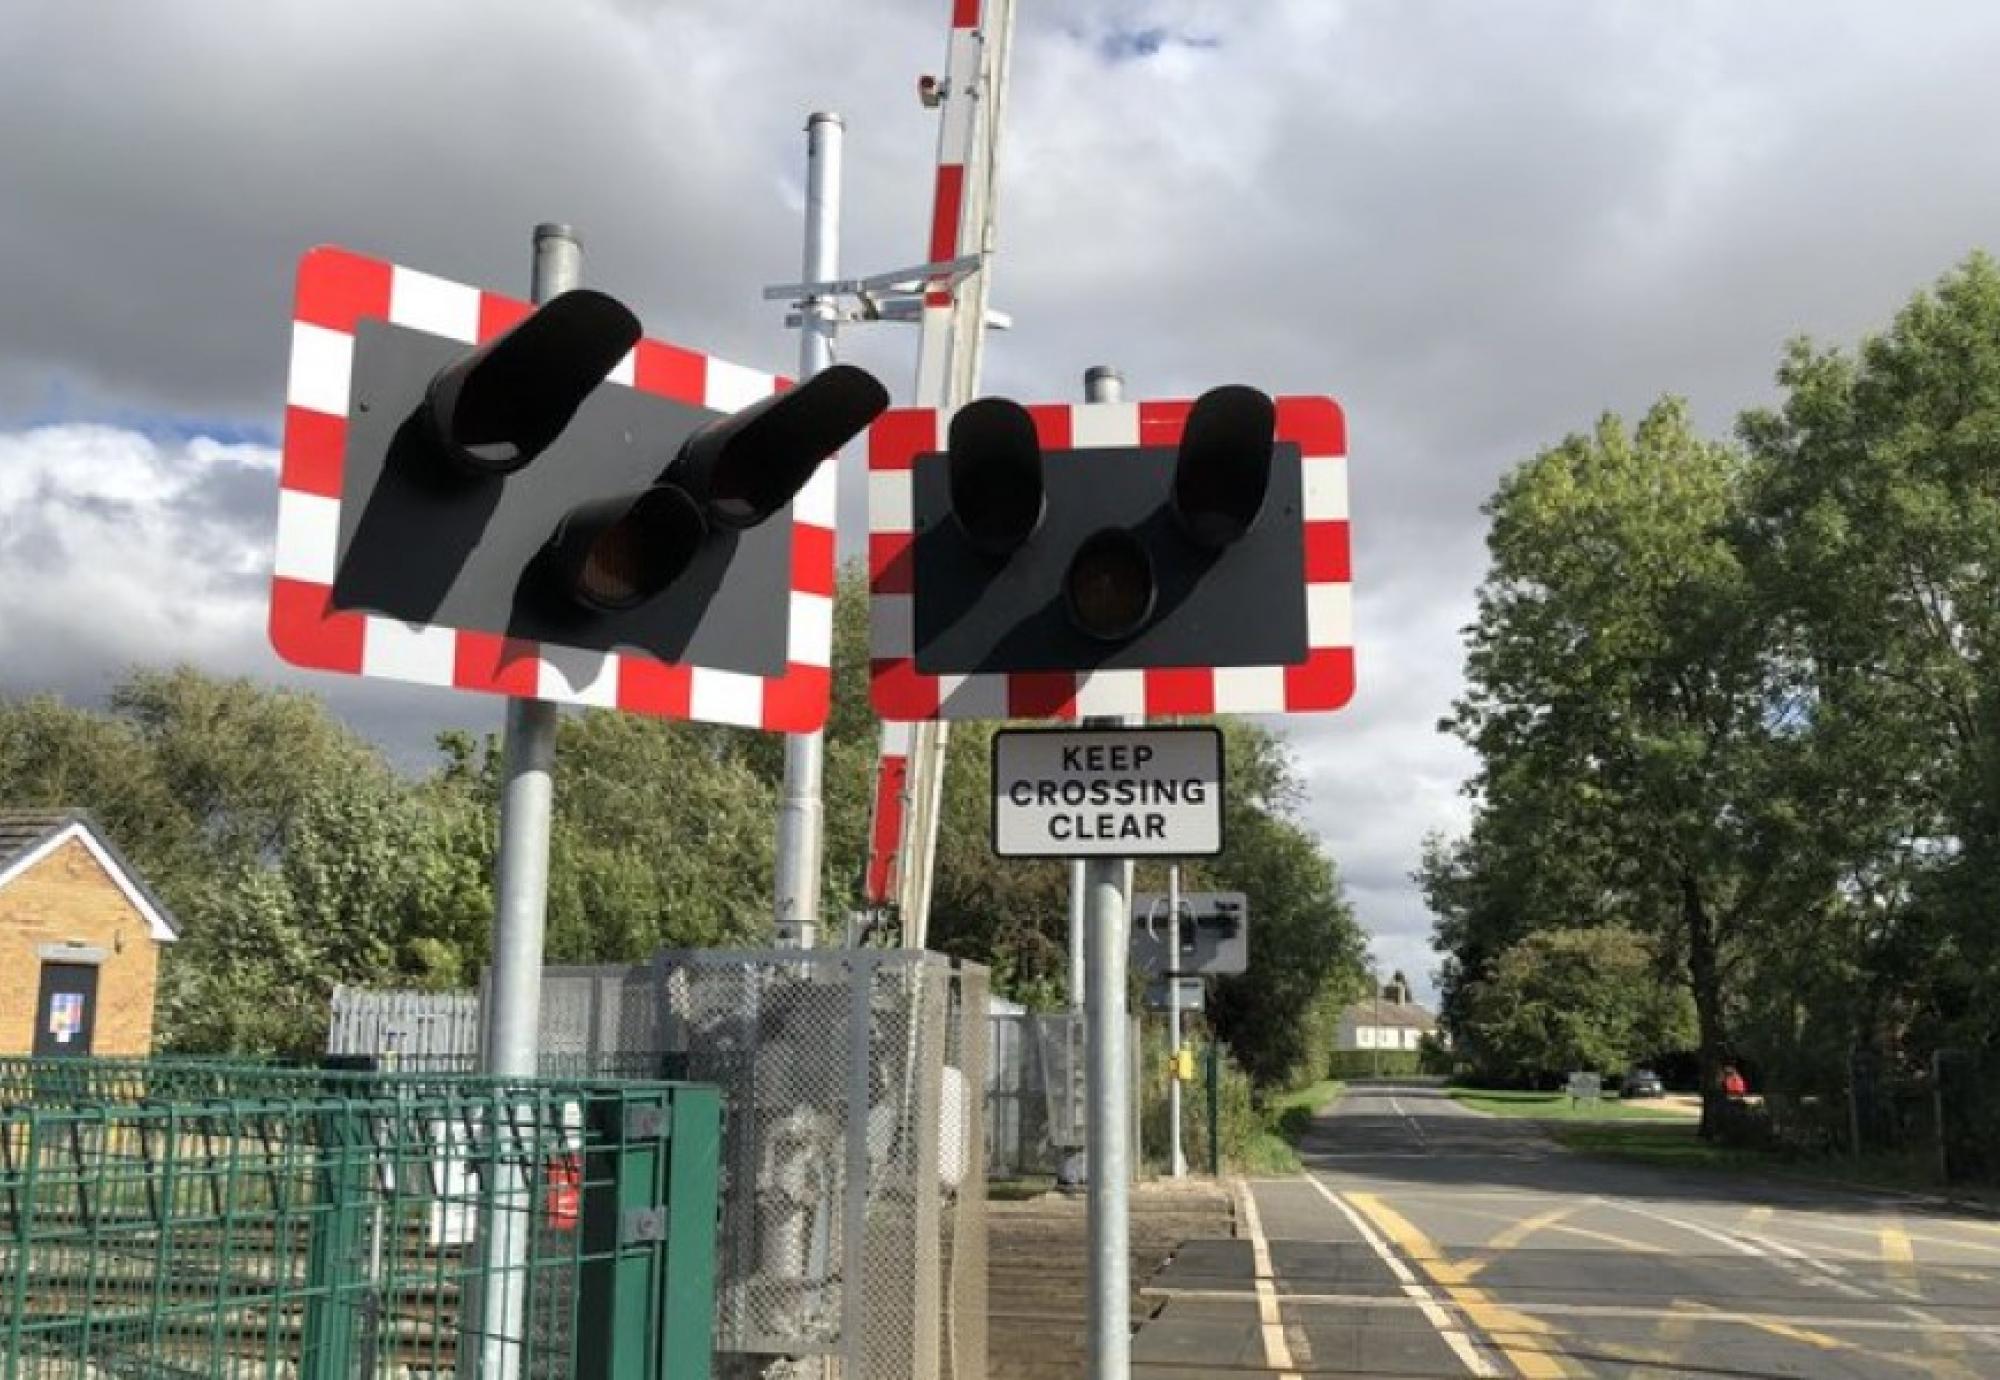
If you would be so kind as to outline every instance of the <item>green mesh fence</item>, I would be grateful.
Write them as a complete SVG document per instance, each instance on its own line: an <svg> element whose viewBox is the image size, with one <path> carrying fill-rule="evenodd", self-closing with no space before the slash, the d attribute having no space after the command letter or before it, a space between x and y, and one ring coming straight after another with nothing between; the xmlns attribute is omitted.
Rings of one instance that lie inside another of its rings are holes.
<svg viewBox="0 0 2000 1380"><path fill-rule="evenodd" d="M715 1090L678 1083L491 1079L469 1075L344 1073L191 1063L95 1060L0 1060L0 1377L399 1377L476 1376L486 1380L708 1375L720 1110Z"/></svg>

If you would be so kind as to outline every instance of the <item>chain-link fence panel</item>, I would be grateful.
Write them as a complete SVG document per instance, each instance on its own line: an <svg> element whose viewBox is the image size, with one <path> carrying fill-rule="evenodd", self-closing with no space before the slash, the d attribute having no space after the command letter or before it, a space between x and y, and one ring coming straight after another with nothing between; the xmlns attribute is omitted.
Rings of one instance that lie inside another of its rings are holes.
<svg viewBox="0 0 2000 1380"><path fill-rule="evenodd" d="M723 1094L722 1227L718 1247L716 1347L730 1374L837 1374L844 1380L979 1380L985 1367L985 1188L988 1135L988 994L985 970L934 955L894 949L662 952L649 966L546 969L541 1024L543 1070L613 1077L661 1076L717 1084ZM338 998L332 1053L362 1055L382 1029L357 1013L372 1004L408 1014L425 994L347 993ZM468 1067L478 1049L475 1017L423 1045L424 1057L440 1067Z"/></svg>

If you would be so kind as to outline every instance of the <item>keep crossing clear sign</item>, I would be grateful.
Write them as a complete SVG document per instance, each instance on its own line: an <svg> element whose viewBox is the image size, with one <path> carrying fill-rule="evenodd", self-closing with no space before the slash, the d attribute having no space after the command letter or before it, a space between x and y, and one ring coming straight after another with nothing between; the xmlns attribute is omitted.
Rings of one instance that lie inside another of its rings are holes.
<svg viewBox="0 0 2000 1380"><path fill-rule="evenodd" d="M998 856L1036 858L1207 856L1222 851L1223 746L1220 729L1206 726L1127 730L1001 730L993 736L993 849Z"/></svg>

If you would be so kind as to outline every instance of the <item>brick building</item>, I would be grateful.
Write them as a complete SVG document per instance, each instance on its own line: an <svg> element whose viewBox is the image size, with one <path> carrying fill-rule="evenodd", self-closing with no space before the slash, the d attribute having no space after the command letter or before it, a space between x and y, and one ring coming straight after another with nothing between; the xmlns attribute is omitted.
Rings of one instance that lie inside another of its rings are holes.
<svg viewBox="0 0 2000 1380"><path fill-rule="evenodd" d="M173 919L92 818L79 811L0 811L0 1055L145 1055L151 1050L158 963L162 946L178 938Z"/></svg>

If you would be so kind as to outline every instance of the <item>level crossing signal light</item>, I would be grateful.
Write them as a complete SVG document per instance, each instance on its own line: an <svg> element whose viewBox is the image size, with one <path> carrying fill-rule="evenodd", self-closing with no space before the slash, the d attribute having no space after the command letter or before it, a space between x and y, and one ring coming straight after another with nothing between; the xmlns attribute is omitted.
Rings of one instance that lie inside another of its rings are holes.
<svg viewBox="0 0 2000 1380"><path fill-rule="evenodd" d="M885 718L1072 717L1080 713L1299 712L1344 704L1352 689L1343 424L1331 398L1275 399L1252 387L1215 387L1191 402L1031 407L1002 397L976 400L944 419L923 411L889 412L871 433L871 589L875 600L874 701Z"/></svg>
<svg viewBox="0 0 2000 1380"><path fill-rule="evenodd" d="M310 666L803 732L823 722L830 678L833 476L821 466L888 406L886 389L863 369L838 364L797 385L645 338L633 312L603 292L575 289L530 308L338 252L315 251L302 270L271 629L281 654ZM313 378L337 322L343 388Z"/></svg>

